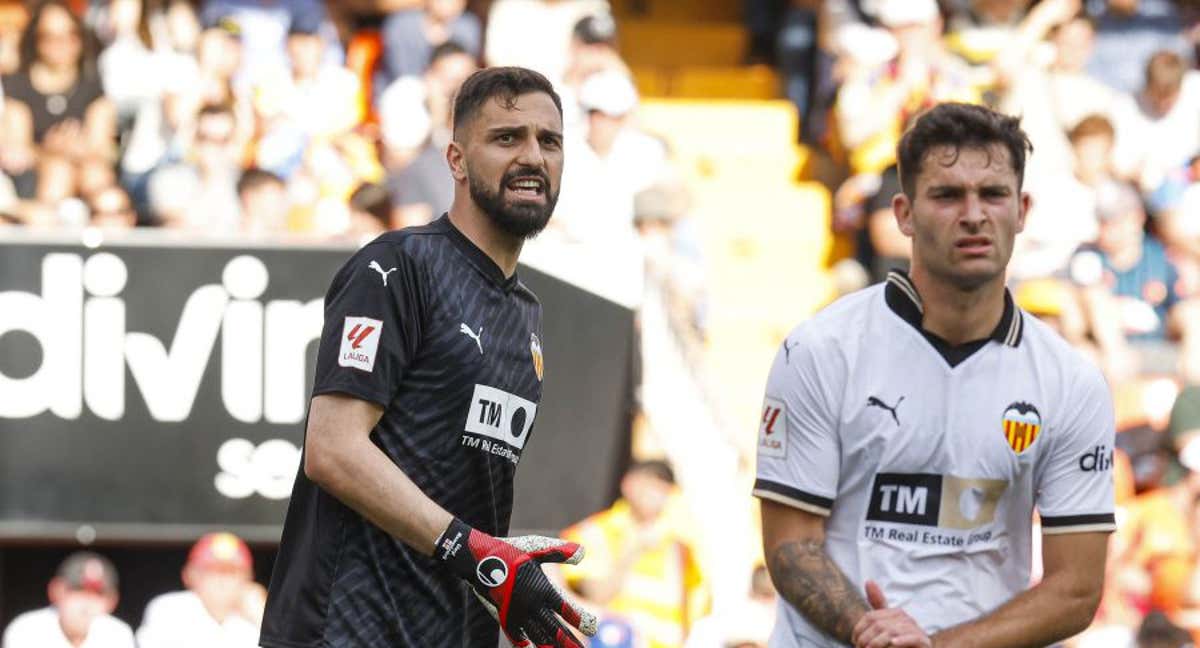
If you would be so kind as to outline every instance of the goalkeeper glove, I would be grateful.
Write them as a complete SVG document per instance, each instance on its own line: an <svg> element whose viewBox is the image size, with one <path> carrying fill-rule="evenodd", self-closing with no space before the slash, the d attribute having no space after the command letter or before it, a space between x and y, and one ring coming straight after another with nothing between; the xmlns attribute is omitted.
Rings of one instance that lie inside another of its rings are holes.
<svg viewBox="0 0 1200 648"><path fill-rule="evenodd" d="M471 585L477 595L497 620L508 638L517 647L534 646L541 648L583 648L558 617L590 636L596 633L597 622L594 616L566 599L542 572L540 564L550 562L576 564L583 558L584 550L580 545L558 539L536 536L497 538L475 529L455 517L439 539L434 553L453 573Z"/></svg>

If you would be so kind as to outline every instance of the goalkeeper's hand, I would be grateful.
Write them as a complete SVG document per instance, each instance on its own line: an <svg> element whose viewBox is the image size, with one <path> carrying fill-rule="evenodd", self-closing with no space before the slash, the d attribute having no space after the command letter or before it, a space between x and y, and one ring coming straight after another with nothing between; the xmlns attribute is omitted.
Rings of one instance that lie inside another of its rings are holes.
<svg viewBox="0 0 1200 648"><path fill-rule="evenodd" d="M474 529L455 517L438 541L433 557L444 562L451 571L471 585L479 598L496 618L505 634L515 646L545 648L583 648L562 621L580 629L585 635L594 636L597 626L596 617L571 602L547 579L539 565L549 562L576 564L583 558L584 549L576 543L538 536L525 536L501 539Z"/></svg>

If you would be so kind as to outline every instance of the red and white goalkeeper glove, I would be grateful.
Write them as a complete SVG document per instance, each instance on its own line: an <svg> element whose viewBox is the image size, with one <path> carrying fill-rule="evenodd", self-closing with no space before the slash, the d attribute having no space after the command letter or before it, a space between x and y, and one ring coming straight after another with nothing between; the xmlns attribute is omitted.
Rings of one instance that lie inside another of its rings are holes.
<svg viewBox="0 0 1200 648"><path fill-rule="evenodd" d="M595 635L597 627L596 617L568 600L545 576L540 565L547 562L576 564L583 558L584 550L579 544L541 536L523 536L511 538L498 538L474 529L455 517L438 541L433 557L444 562L449 569L472 586L476 594L497 620L510 641L519 648L534 646L538 648L583 648L562 621L580 629L587 636Z"/></svg>

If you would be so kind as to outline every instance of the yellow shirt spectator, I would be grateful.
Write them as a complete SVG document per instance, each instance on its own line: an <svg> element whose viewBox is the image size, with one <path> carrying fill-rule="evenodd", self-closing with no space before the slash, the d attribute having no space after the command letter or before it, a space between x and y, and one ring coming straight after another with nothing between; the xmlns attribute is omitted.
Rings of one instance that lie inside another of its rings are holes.
<svg viewBox="0 0 1200 648"><path fill-rule="evenodd" d="M576 566L563 566L563 574L569 586L590 602L628 621L648 648L677 648L682 646L692 622L706 611L708 600L703 577L693 549L664 514L672 498L673 482L669 469L664 462L636 463L623 478L621 488L623 497L610 508L594 515L567 529L562 537L585 545L587 558Z"/></svg>

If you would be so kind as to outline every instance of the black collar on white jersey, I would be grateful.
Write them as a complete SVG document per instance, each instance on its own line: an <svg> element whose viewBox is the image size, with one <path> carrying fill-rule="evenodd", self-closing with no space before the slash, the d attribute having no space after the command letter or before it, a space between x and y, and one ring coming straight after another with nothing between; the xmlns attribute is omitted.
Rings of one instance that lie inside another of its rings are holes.
<svg viewBox="0 0 1200 648"><path fill-rule="evenodd" d="M1005 289L1003 314L997 326L987 338L956 345L952 345L936 335L922 328L923 312L923 304L914 284L905 272L893 269L888 275L885 288L885 300L890 309L925 336L952 367L960 363L989 341L994 341L1012 347L1018 347L1021 341L1023 330L1023 322L1021 313L1016 307L1009 291Z"/></svg>
<svg viewBox="0 0 1200 648"><path fill-rule="evenodd" d="M429 225L433 228L445 232L458 248L462 250L474 267L487 277L490 281L507 293L517 286L518 278L516 272L510 277L505 277L499 266L483 251L454 226L447 214L444 214Z"/></svg>

